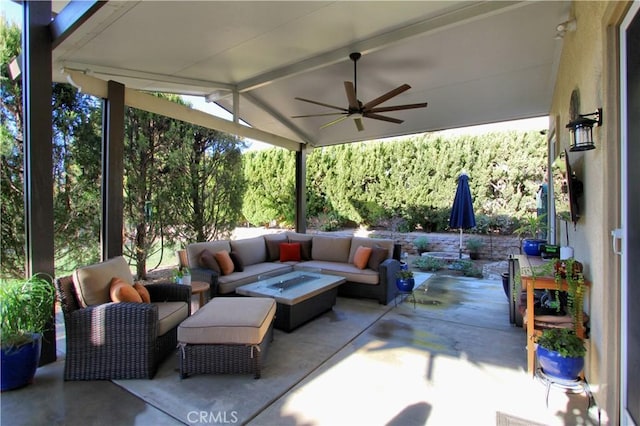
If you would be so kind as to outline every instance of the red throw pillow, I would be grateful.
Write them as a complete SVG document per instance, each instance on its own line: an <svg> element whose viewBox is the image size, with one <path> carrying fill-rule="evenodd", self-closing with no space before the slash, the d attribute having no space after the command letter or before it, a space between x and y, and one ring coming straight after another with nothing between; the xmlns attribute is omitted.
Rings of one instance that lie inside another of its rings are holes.
<svg viewBox="0 0 640 426"><path fill-rule="evenodd" d="M301 261L301 247L300 243L280 243L280 262L293 261Z"/></svg>
<svg viewBox="0 0 640 426"><path fill-rule="evenodd" d="M360 269L366 269L368 261L372 252L372 247L359 246L356 250L353 262L356 267Z"/></svg>
<svg viewBox="0 0 640 426"><path fill-rule="evenodd" d="M140 295L136 289L131 285L125 281L117 277L113 277L110 283L110 297L113 302L131 302L142 303L142 299Z"/></svg>
<svg viewBox="0 0 640 426"><path fill-rule="evenodd" d="M139 294L141 298L143 303L151 303L150 293L149 292L143 284L136 282L133 287Z"/></svg>
<svg viewBox="0 0 640 426"><path fill-rule="evenodd" d="M234 265L232 260L228 252L223 250L218 252L214 253L214 257L218 264L223 275L228 275L234 272Z"/></svg>

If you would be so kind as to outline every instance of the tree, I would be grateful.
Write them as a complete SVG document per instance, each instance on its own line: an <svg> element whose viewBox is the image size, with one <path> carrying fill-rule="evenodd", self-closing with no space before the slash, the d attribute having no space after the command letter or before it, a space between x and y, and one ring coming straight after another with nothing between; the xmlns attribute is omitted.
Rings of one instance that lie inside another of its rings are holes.
<svg viewBox="0 0 640 426"><path fill-rule="evenodd" d="M101 103L94 97L81 93L71 85L55 83L53 87L53 143L54 203L54 229L56 265L59 270L73 270L76 266L99 261L99 251L101 200L100 192L101 178Z"/></svg>
<svg viewBox="0 0 640 426"><path fill-rule="evenodd" d="M137 279L147 279L147 260L156 248L156 244L161 239L164 229L162 220L170 206L164 202L164 195L169 189L166 184L172 180L165 172L172 147L180 143L175 127L175 120L152 113L127 107L125 114L124 188L124 253L135 261ZM178 101L177 97L169 98Z"/></svg>
<svg viewBox="0 0 640 426"><path fill-rule="evenodd" d="M172 159L169 166L172 174L174 183L172 191L171 215L176 237L184 243L214 240L228 236L240 221L245 184L243 175L241 150L246 144L236 136L182 122L180 128L180 140L172 154Z"/></svg>
<svg viewBox="0 0 640 426"><path fill-rule="evenodd" d="M0 71L0 260L2 277L24 277L25 272L24 231L23 171L22 99L21 81L10 78L7 64L19 54L21 43L20 28L14 24L8 24L3 15L0 21L0 63L4 65Z"/></svg>

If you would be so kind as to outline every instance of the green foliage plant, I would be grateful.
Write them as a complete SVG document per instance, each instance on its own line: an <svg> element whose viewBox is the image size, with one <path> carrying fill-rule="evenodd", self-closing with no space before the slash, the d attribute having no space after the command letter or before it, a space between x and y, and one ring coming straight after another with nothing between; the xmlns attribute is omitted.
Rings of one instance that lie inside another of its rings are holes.
<svg viewBox="0 0 640 426"><path fill-rule="evenodd" d="M459 260L455 262L455 269L459 270L464 276L471 277L482 278L482 270L476 266L475 266L473 262L469 260Z"/></svg>
<svg viewBox="0 0 640 426"><path fill-rule="evenodd" d="M583 304L586 284L582 270L582 264L573 258L564 260L556 260L552 262L554 267L554 278L557 287L556 296L556 303L560 309L557 295L561 288L562 281L566 282L567 288L567 310L572 319L575 333L579 324L583 324L584 319Z"/></svg>
<svg viewBox="0 0 640 426"><path fill-rule="evenodd" d="M563 357L577 358L585 356L586 350L583 340L577 336L573 330L565 328L551 328L543 330L541 335L536 338L536 343L550 351L556 352Z"/></svg>
<svg viewBox="0 0 640 426"><path fill-rule="evenodd" d="M531 238L535 239L540 237L547 229L546 220L546 215L544 214L539 216L535 215L528 216L521 221L520 226L513 232L521 239Z"/></svg>
<svg viewBox="0 0 640 426"><path fill-rule="evenodd" d="M429 240L426 236L421 236L416 238L413 242L414 245L418 251L420 253L428 251L429 244Z"/></svg>
<svg viewBox="0 0 640 426"><path fill-rule="evenodd" d="M407 279L414 278L414 275L412 271L407 269L408 270L401 270L396 273L396 277L400 279Z"/></svg>
<svg viewBox="0 0 640 426"><path fill-rule="evenodd" d="M474 253L478 253L484 246L484 242L481 238L477 237L472 237L466 240L466 247L469 252Z"/></svg>
<svg viewBox="0 0 640 426"><path fill-rule="evenodd" d="M422 256L417 258L412 262L412 266L423 271L427 271L434 272L444 268L445 264L446 264L443 260L428 256Z"/></svg>
<svg viewBox="0 0 640 426"><path fill-rule="evenodd" d="M31 341L31 333L44 333L52 315L55 298L55 288L47 279L46 275L37 274L27 279L20 280L14 279L4 281L0 287L0 343L3 349L17 348Z"/></svg>

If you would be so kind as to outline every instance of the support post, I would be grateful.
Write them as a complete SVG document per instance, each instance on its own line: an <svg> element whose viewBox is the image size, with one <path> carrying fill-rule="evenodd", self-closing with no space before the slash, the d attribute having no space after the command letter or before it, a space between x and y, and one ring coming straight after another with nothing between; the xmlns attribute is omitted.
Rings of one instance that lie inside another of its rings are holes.
<svg viewBox="0 0 640 426"><path fill-rule="evenodd" d="M302 233L306 233L306 169L307 147L301 144L300 150L296 151L295 172L295 187L296 203L295 222L296 232Z"/></svg>
<svg viewBox="0 0 640 426"><path fill-rule="evenodd" d="M51 20L51 1L31 1L23 3L22 74L23 93L24 187L26 277L38 273L42 273L52 278L55 274L54 254L53 209L52 109L51 105L52 91L52 44L48 25ZM54 321L54 313L52 309L49 330L44 333L41 352L40 366L56 361L56 343Z"/></svg>
<svg viewBox="0 0 640 426"><path fill-rule="evenodd" d="M124 163L124 99L125 87L120 83L113 81L108 81L108 97L103 102L102 145L102 205L101 238L101 257L103 261L123 254L123 185Z"/></svg>

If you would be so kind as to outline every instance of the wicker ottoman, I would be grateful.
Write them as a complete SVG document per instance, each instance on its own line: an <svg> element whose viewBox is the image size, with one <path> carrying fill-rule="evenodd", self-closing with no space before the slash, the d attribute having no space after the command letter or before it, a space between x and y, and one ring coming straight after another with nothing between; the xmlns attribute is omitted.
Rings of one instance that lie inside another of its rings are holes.
<svg viewBox="0 0 640 426"><path fill-rule="evenodd" d="M273 322L276 309L276 302L270 298L219 297L212 300L180 324L177 331L179 351L180 377L184 378L190 374L209 373L223 373L238 374L253 373L256 379L260 378L262 363L269 345L273 338Z"/></svg>

